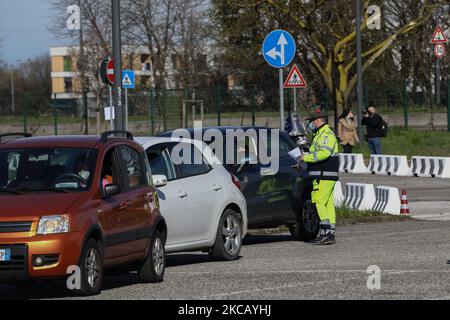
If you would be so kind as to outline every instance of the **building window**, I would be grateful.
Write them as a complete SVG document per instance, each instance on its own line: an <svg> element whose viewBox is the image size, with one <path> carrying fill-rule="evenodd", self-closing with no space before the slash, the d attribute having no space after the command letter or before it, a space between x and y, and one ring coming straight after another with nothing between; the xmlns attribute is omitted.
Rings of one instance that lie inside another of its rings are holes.
<svg viewBox="0 0 450 320"><path fill-rule="evenodd" d="M73 83L72 78L64 78L64 90L67 94L68 93L72 92L73 88Z"/></svg>
<svg viewBox="0 0 450 320"><path fill-rule="evenodd" d="M71 72L72 70L72 61L71 57L64 57L64 72Z"/></svg>

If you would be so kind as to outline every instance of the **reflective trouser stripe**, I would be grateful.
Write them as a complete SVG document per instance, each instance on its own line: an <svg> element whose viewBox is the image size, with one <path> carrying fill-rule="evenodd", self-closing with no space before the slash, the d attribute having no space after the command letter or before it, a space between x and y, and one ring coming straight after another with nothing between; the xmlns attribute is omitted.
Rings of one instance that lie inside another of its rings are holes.
<svg viewBox="0 0 450 320"><path fill-rule="evenodd" d="M338 177L339 173L338 172L320 171L310 171L309 174L311 176L317 176L334 177Z"/></svg>

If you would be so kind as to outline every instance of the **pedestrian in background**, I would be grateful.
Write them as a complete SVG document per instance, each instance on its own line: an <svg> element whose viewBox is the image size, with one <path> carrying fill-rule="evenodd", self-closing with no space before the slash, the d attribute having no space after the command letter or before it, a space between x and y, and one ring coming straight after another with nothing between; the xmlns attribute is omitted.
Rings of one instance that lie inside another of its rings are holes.
<svg viewBox="0 0 450 320"><path fill-rule="evenodd" d="M362 125L365 125L367 128L367 140L368 144L371 154L382 154L381 137L386 136L387 132L387 124L377 112L376 114L376 110L373 106L369 106L363 113Z"/></svg>
<svg viewBox="0 0 450 320"><path fill-rule="evenodd" d="M338 123L338 136L340 143L343 147L345 153L352 153L353 148L359 141L357 131L357 127L356 123L354 119L354 115L350 109L344 109L343 112L339 118Z"/></svg>

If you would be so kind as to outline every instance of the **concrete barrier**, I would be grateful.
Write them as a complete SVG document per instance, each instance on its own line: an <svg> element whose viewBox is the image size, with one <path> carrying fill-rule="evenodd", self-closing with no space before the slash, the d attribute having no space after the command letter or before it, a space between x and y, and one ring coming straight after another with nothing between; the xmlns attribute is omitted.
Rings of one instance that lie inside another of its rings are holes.
<svg viewBox="0 0 450 320"><path fill-rule="evenodd" d="M387 175L404 176L410 176L411 170L408 164L407 156L382 155L371 155L370 161L368 169L373 174Z"/></svg>
<svg viewBox="0 0 450 320"><path fill-rule="evenodd" d="M363 210L372 210L375 204L376 198L375 194L374 185L370 184L351 183L347 183L346 188L344 206L354 209Z"/></svg>
<svg viewBox="0 0 450 320"><path fill-rule="evenodd" d="M397 188L385 186L378 186L375 191L376 199L375 203L372 210L376 211L389 214L398 215L400 214L400 208L401 204L399 192Z"/></svg>
<svg viewBox="0 0 450 320"><path fill-rule="evenodd" d="M341 182L337 181L334 190L334 201L335 207L340 207L344 204L345 198L343 193L342 186Z"/></svg>
<svg viewBox="0 0 450 320"><path fill-rule="evenodd" d="M429 177L450 178L450 157L433 157L413 156L412 159L412 168L411 172L413 176L420 177Z"/></svg>
<svg viewBox="0 0 450 320"><path fill-rule="evenodd" d="M339 155L340 167L340 172L353 173L367 173L369 172L366 166L365 167L364 159L362 154L346 154L340 153Z"/></svg>

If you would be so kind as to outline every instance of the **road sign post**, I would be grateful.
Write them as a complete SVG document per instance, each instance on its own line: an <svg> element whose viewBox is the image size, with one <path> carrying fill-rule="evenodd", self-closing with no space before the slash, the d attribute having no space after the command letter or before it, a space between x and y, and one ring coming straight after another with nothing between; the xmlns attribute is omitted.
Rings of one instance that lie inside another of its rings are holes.
<svg viewBox="0 0 450 320"><path fill-rule="evenodd" d="M279 68L279 85L280 107L280 128L284 130L284 101L283 72L283 68L291 63L296 53L296 46L295 41L291 34L283 30L274 30L267 35L262 46L262 51L264 58L268 64L275 68Z"/></svg>
<svg viewBox="0 0 450 320"><path fill-rule="evenodd" d="M114 74L119 75L121 74L121 60L122 56L121 51L121 37L120 14L120 0L111 0L112 12L112 29L113 47L114 69ZM116 130L123 130L124 128L123 114L122 101L122 93L121 80L120 76L116 76L118 77L114 77L113 96L115 111L115 126Z"/></svg>
<svg viewBox="0 0 450 320"><path fill-rule="evenodd" d="M135 72L132 70L124 70L122 73L122 86L125 90L125 108L124 112L125 116L125 129L128 130L128 89L134 89L135 87Z"/></svg>

